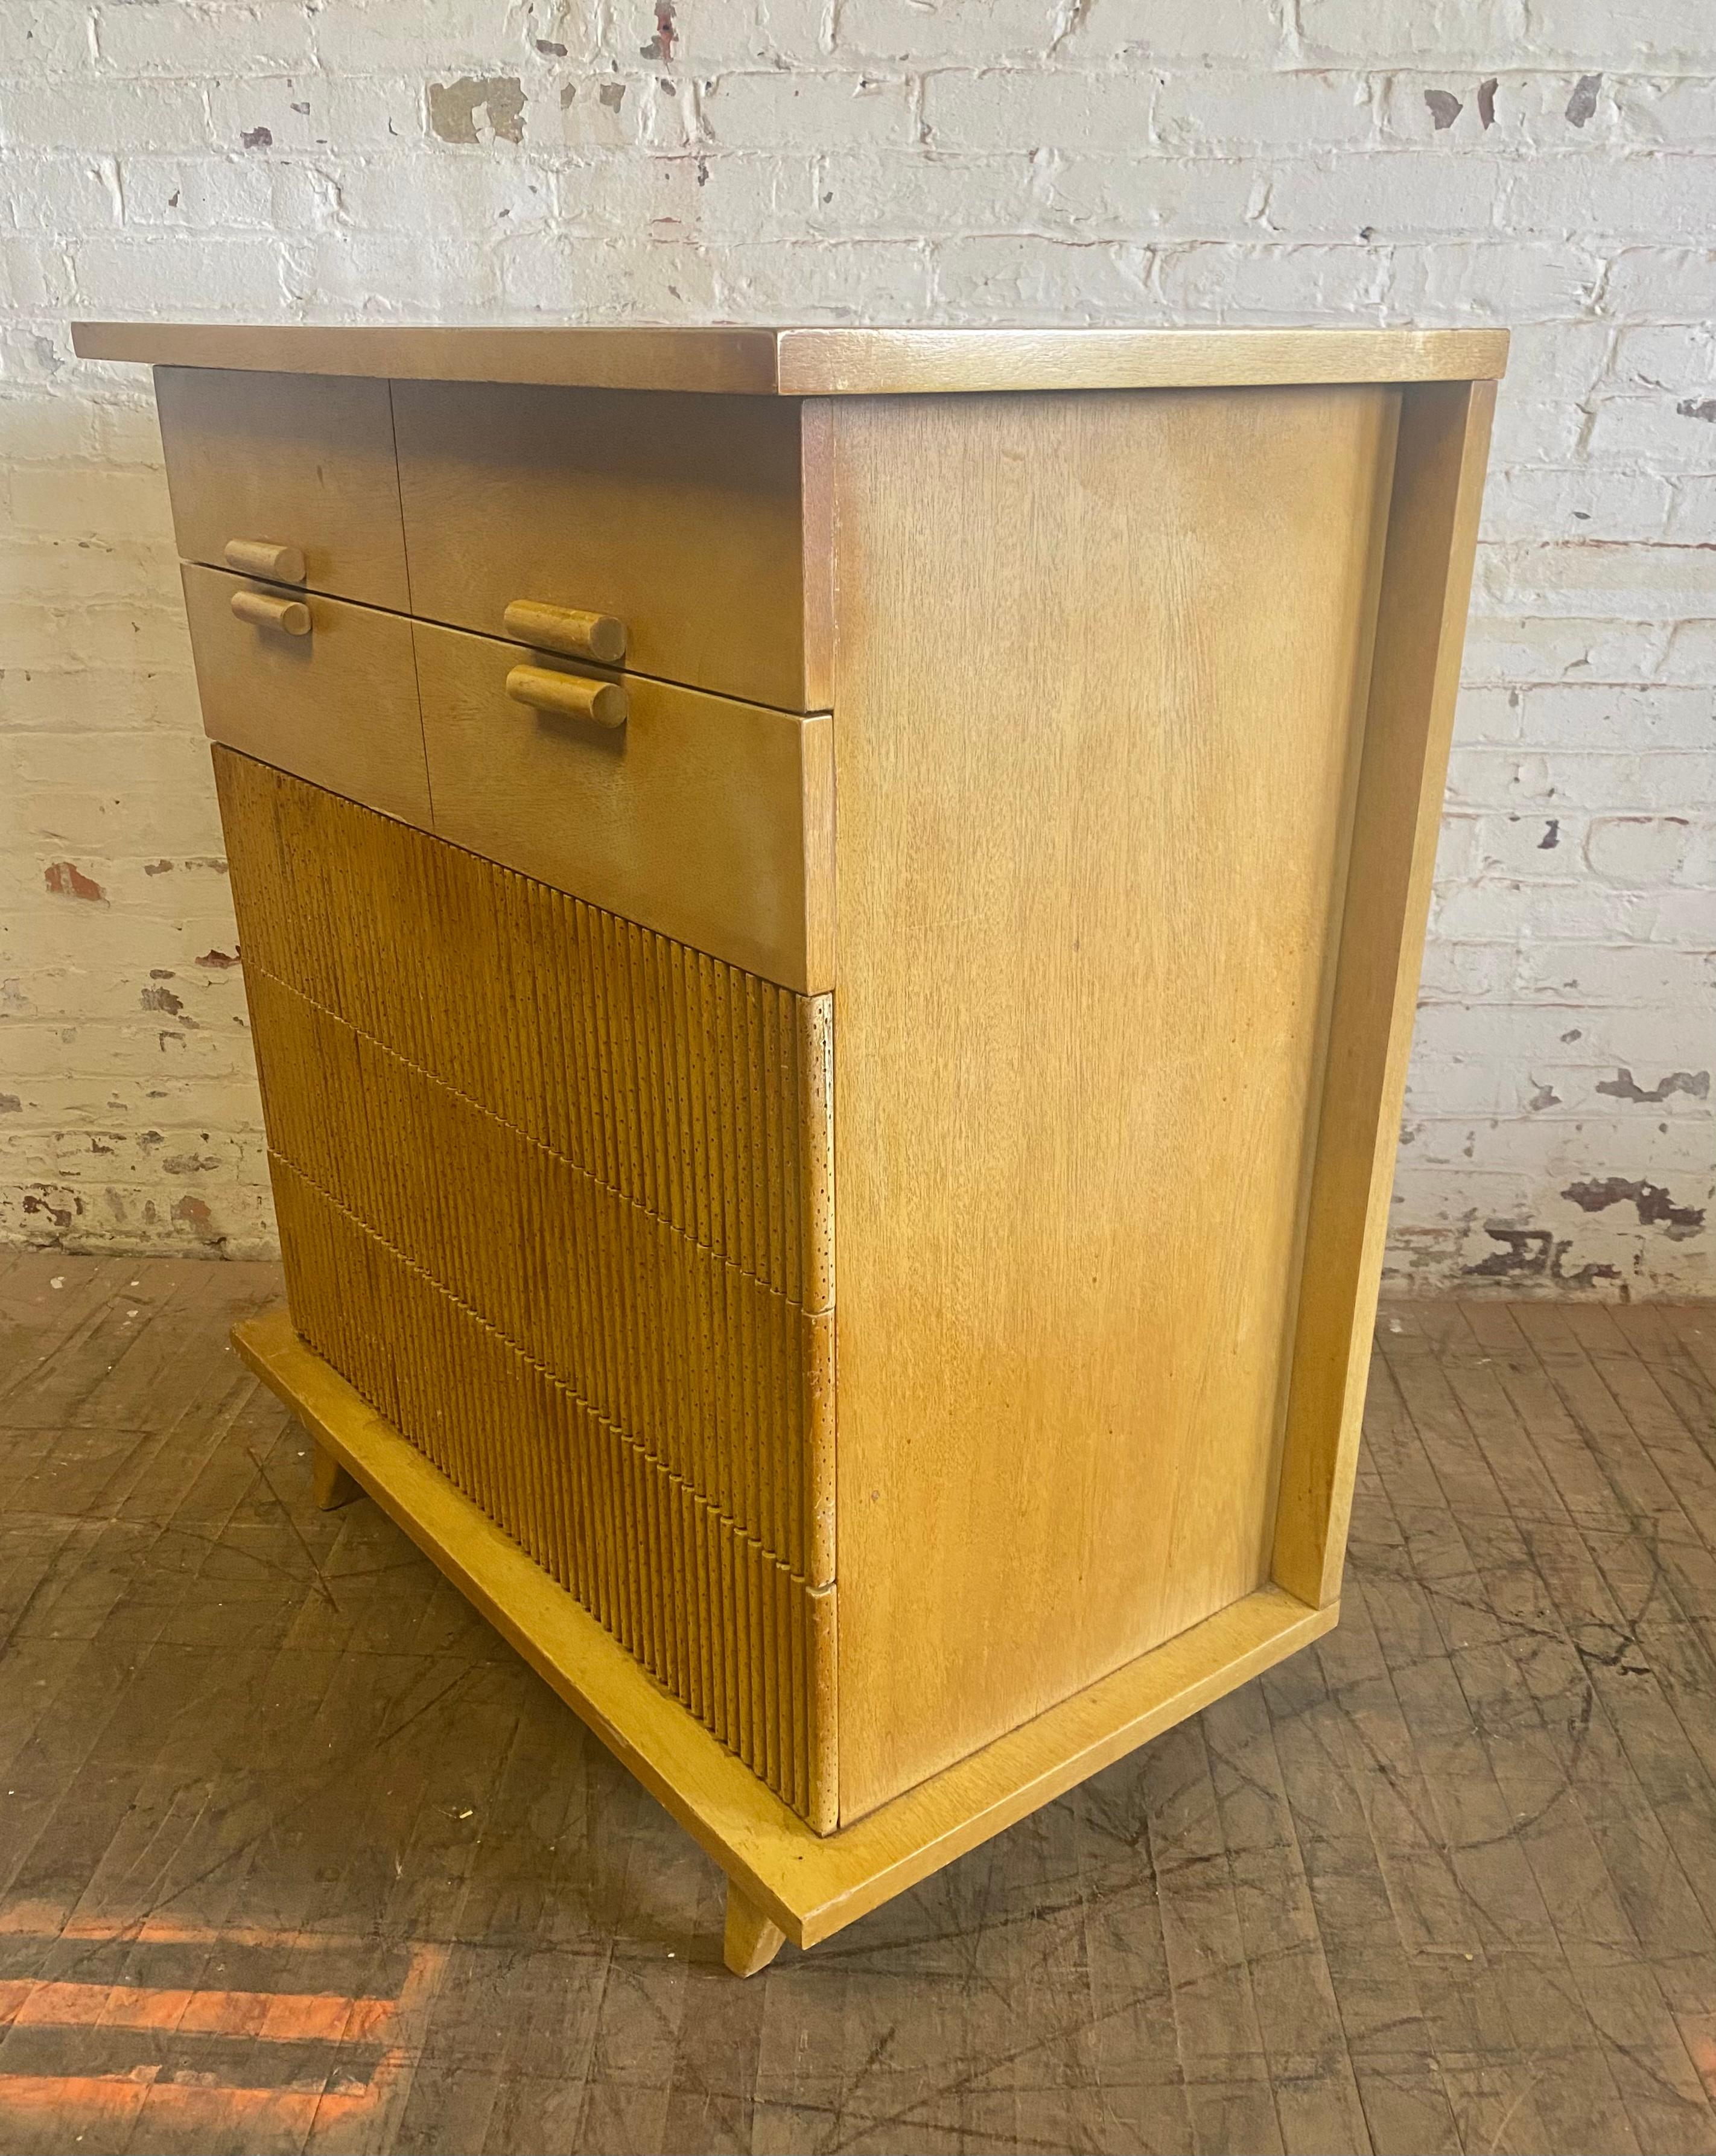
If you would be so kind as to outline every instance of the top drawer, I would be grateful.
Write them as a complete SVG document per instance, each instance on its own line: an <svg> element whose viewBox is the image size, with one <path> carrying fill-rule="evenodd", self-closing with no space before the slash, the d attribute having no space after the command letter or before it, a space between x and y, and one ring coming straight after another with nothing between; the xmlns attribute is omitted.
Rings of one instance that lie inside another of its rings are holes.
<svg viewBox="0 0 1716 2156"><path fill-rule="evenodd" d="M626 629L625 666L657 678L797 712L828 706L829 562L819 519L823 498L820 408L789 398L403 381L393 384L401 495L414 603L418 616L502 638L508 604L522 600L616 617Z"/></svg>
<svg viewBox="0 0 1716 2156"><path fill-rule="evenodd" d="M179 553L188 561L246 571L404 613L409 605L388 384L382 380L162 367L156 371L156 388ZM229 557L229 545L248 541L297 551L304 565L265 566L262 557Z"/></svg>

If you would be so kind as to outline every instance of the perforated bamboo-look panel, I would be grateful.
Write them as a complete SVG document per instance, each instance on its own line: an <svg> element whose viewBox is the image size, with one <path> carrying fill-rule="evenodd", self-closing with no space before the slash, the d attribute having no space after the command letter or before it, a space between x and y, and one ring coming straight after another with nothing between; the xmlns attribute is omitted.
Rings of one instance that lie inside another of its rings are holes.
<svg viewBox="0 0 1716 2156"><path fill-rule="evenodd" d="M820 1829L835 1824L832 1385L828 1009L248 758L215 750L294 1323L302 1336L790 1804Z"/></svg>

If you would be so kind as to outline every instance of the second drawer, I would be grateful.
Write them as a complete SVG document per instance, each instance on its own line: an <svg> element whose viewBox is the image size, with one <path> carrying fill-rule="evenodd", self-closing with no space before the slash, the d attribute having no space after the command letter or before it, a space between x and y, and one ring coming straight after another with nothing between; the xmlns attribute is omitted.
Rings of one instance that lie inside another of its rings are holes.
<svg viewBox="0 0 1716 2156"><path fill-rule="evenodd" d="M409 620L389 612L239 578L223 571L187 562L182 571L204 730L211 738L336 793L424 829L432 828Z"/></svg>
<svg viewBox="0 0 1716 2156"><path fill-rule="evenodd" d="M832 723L635 676L609 674L494 639L417 622L413 626L434 830L455 843L800 993L819 993L832 986ZM626 716L617 725L516 701L506 684L516 667L563 678L571 685L619 684Z"/></svg>
<svg viewBox="0 0 1716 2156"><path fill-rule="evenodd" d="M188 564L182 572L206 732L213 739L801 993L831 987L833 911L831 722L574 663L516 644ZM539 708L508 695L508 675L522 668L542 702L567 708ZM599 689L608 723L577 714L580 697Z"/></svg>

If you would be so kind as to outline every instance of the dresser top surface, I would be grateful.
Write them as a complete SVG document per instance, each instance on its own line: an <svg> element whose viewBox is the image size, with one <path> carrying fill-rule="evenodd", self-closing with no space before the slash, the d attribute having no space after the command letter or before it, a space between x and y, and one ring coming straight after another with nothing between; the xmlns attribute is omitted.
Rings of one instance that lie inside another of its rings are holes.
<svg viewBox="0 0 1716 2156"><path fill-rule="evenodd" d="M1505 367L1508 336L1505 330L1318 327L1178 329L1018 329L314 326L81 322L73 325L74 350L84 358L193 367L629 389L804 396L1421 382L1498 377Z"/></svg>

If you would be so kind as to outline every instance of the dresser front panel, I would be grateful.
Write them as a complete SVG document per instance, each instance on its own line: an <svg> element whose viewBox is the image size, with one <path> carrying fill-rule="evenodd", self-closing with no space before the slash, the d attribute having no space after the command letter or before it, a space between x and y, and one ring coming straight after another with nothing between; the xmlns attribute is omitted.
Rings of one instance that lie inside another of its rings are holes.
<svg viewBox="0 0 1716 2156"><path fill-rule="evenodd" d="M832 1282L828 1254L830 1045L827 1000L801 998L243 757L216 754L294 1322L301 1333L785 1799L819 1828L833 1824Z"/></svg>
<svg viewBox="0 0 1716 2156"><path fill-rule="evenodd" d="M394 614L313 593L286 593L282 588L188 562L182 573L204 727L210 738L398 818L428 829L431 813L409 621ZM304 634L235 617L231 608L235 593L302 605L311 624Z"/></svg>
<svg viewBox="0 0 1716 2156"><path fill-rule="evenodd" d="M796 711L827 704L825 611L806 596L828 572L813 534L807 575L802 409L794 400L403 381L393 384L401 491L414 610L421 617L501 637L506 606L521 599L617 617L627 629L626 666L647 675Z"/></svg>
<svg viewBox="0 0 1716 2156"><path fill-rule="evenodd" d="M384 381L198 368L157 367L156 390L178 551L184 560L221 567L231 542L269 543L298 549L304 557L302 587L403 612L410 610L388 383Z"/></svg>

